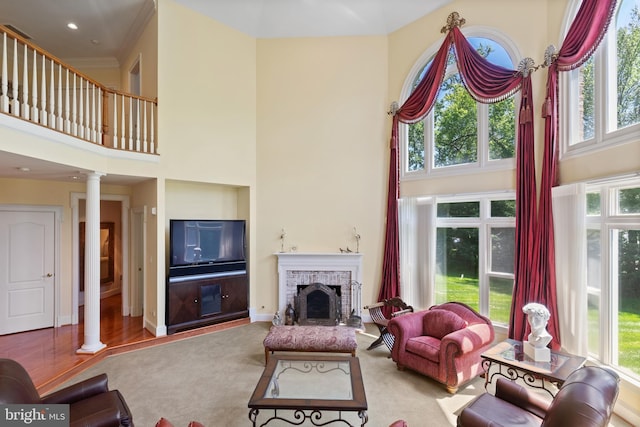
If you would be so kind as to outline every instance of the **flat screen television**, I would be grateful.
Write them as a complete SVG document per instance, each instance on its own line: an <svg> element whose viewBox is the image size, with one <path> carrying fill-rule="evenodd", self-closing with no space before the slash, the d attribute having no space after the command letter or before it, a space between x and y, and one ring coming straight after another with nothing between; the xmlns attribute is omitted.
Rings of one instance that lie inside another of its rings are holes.
<svg viewBox="0 0 640 427"><path fill-rule="evenodd" d="M169 265L170 269L240 263L242 267L246 266L245 251L245 220L196 220L170 219L170 256Z"/></svg>

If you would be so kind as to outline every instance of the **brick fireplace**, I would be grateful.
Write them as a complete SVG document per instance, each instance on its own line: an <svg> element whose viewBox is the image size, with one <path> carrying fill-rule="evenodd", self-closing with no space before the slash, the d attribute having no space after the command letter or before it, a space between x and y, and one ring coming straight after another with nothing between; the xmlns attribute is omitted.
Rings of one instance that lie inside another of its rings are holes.
<svg viewBox="0 0 640 427"><path fill-rule="evenodd" d="M356 315L361 316L362 305L361 294L362 272L362 254L356 253L277 253L279 282L279 312L284 313L288 303L295 307L295 297L299 294L298 285L309 285L317 283L332 287L340 286L340 293L341 318L344 322L354 309Z"/></svg>

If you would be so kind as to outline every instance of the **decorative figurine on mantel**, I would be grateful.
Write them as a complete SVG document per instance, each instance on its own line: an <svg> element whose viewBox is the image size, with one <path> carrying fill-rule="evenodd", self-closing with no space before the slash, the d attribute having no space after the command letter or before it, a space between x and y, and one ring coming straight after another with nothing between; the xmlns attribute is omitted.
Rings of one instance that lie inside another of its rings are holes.
<svg viewBox="0 0 640 427"><path fill-rule="evenodd" d="M283 253L285 252L285 244L286 232L284 228L281 229L280 237L281 245L280 252Z"/></svg>
<svg viewBox="0 0 640 427"><path fill-rule="evenodd" d="M537 303L528 303L523 308L523 312L527 314L527 318L531 331L523 345L523 349L526 355L535 361L544 362L550 362L550 350L547 346L552 339L552 337L546 329L547 324L550 317L550 312L544 305Z"/></svg>

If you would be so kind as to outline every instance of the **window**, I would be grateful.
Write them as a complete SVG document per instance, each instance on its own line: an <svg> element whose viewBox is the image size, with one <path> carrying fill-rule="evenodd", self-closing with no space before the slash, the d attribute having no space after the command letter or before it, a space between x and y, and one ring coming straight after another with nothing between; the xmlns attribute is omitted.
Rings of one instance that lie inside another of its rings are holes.
<svg viewBox="0 0 640 427"><path fill-rule="evenodd" d="M609 364L636 378L640 378L640 182L631 182L589 186L587 192L587 268L588 314L588 346L590 355L604 363Z"/></svg>
<svg viewBox="0 0 640 427"><path fill-rule="evenodd" d="M493 167L512 167L515 154L516 123L515 118L515 102L513 97L494 104L482 104L475 101L466 90L457 69L453 50L449 55L446 75L431 113L422 121L408 125L401 125L400 132L405 141L403 160L404 177L438 173L453 173L464 170ZM489 37L468 37L468 41L485 57L492 62L508 68L514 68L511 58L504 46ZM431 58L428 63L420 68L413 80L411 89L416 87L431 63Z"/></svg>
<svg viewBox="0 0 640 427"><path fill-rule="evenodd" d="M467 304L481 313L488 316L494 323L507 325L509 321L514 275L515 231L515 200L511 198L499 198L489 195L465 200L458 198L436 200L437 216L436 220L435 281L435 303L439 304L448 301L459 301Z"/></svg>
<svg viewBox="0 0 640 427"><path fill-rule="evenodd" d="M565 143L563 147L564 154L579 153L600 148L605 145L624 143L636 139L640 126L640 53L640 0L621 0L607 33L595 54L579 68L569 73L562 73L564 91L563 96L566 107L563 112L563 126L566 131Z"/></svg>

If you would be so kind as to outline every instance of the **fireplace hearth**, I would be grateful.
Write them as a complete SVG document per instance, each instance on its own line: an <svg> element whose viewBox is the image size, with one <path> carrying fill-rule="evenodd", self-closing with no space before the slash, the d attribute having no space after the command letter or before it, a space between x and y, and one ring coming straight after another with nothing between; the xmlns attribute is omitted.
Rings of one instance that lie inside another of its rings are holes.
<svg viewBox="0 0 640 427"><path fill-rule="evenodd" d="M329 286L319 283L315 283L308 285L298 285L298 294L295 299L296 311L299 325L319 325L330 326L338 324L341 319L341 311L340 286Z"/></svg>

